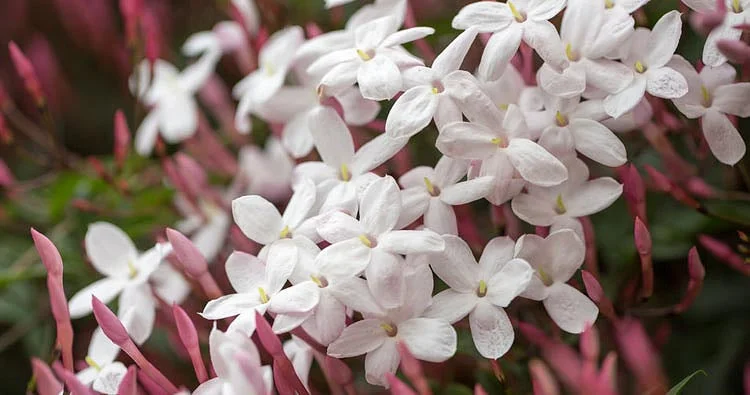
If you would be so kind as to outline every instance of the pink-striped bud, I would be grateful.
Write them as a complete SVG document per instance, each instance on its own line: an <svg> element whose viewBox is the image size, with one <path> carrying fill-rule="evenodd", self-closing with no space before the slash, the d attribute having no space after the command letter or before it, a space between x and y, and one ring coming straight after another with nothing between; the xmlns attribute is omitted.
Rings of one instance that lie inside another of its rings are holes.
<svg viewBox="0 0 750 395"><path fill-rule="evenodd" d="M597 361L599 356L599 341L598 332L595 326L589 326L580 334L580 340L579 345L581 354L586 360L593 361Z"/></svg>
<svg viewBox="0 0 750 395"><path fill-rule="evenodd" d="M31 234L36 248L40 256L42 262L47 270L48 274L55 277L62 277L63 273L63 264L62 259L56 247L48 238L33 228L31 228Z"/></svg>
<svg viewBox="0 0 750 395"><path fill-rule="evenodd" d="M207 272L208 268L207 263L201 252L198 249L191 240L176 230L167 227L166 232L167 238L172 245L175 254L181 263L186 273L192 277L197 279Z"/></svg>
<svg viewBox="0 0 750 395"><path fill-rule="evenodd" d="M61 378L65 384L65 386L72 394L79 395L95 395L94 391L89 388L81 383L73 372L67 370L57 361L55 361L52 366L53 369L57 376Z"/></svg>
<svg viewBox="0 0 750 395"><path fill-rule="evenodd" d="M52 371L46 363L37 358L32 357L31 361L33 374L36 380L37 392L40 395L59 395L63 390L63 386L54 375Z"/></svg>
<svg viewBox="0 0 750 395"><path fill-rule="evenodd" d="M416 395L416 392L411 389L408 385L399 379L391 372L386 372L386 378L390 386L390 391L391 395Z"/></svg>
<svg viewBox="0 0 750 395"><path fill-rule="evenodd" d="M261 343L268 353L272 355L274 358L284 355L282 343L273 331L270 325L262 315L256 311L255 313L256 319L256 331Z"/></svg>
<svg viewBox="0 0 750 395"><path fill-rule="evenodd" d="M703 280L705 276L705 269L701 261L696 247L692 247L688 254L688 272L690 277L685 294L679 304L674 309L674 313L681 313L687 310L691 306L702 290L703 284Z"/></svg>
<svg viewBox="0 0 750 395"><path fill-rule="evenodd" d="M691 279L698 280L703 280L705 276L705 269L702 263L696 247L692 247L688 254L688 268L689 274Z"/></svg>
<svg viewBox="0 0 750 395"><path fill-rule="evenodd" d="M549 338L539 329L529 323L519 322L518 327L521 333L532 343L538 346L542 351L544 358L547 362L555 371L563 382L576 393L580 387L580 381L582 370L582 363L576 352L570 347L558 341Z"/></svg>
<svg viewBox="0 0 750 395"><path fill-rule="evenodd" d="M309 39L316 37L322 34L323 34L323 30L320 27L320 26L313 22L311 22L306 25L305 26L305 30Z"/></svg>
<svg viewBox="0 0 750 395"><path fill-rule="evenodd" d="M533 387L533 391L534 395L559 395L559 387L554 377L547 367L541 360L534 359L529 362L529 370Z"/></svg>
<svg viewBox="0 0 750 395"><path fill-rule="evenodd" d="M32 64L26 56L12 40L8 45L10 53L11 59L18 73L21 77L24 83L26 89L33 99L38 107L42 107L45 105L46 101L39 79Z"/></svg>
<svg viewBox="0 0 750 395"><path fill-rule="evenodd" d="M132 365L128 367L127 371L123 377L121 382L118 388L117 395L138 395L137 374L137 370L136 366Z"/></svg>
<svg viewBox="0 0 750 395"><path fill-rule="evenodd" d="M700 235L698 239L701 245L718 259L731 267L747 276L750 276L750 265L745 263L742 257L736 253L726 244L716 239L706 235Z"/></svg>
<svg viewBox="0 0 750 395"><path fill-rule="evenodd" d="M202 166L191 157L183 153L179 153L175 155L175 162L177 166L177 170L180 174L191 194L195 196L201 196L208 187L208 178Z"/></svg>
<svg viewBox="0 0 750 395"><path fill-rule="evenodd" d="M53 278L47 281L48 290L50 298L50 305L53 317L57 323L61 323L68 322L70 319L67 301L64 292L62 281L57 281Z"/></svg>
<svg viewBox="0 0 750 395"><path fill-rule="evenodd" d="M141 25L144 37L145 45L145 56L151 65L155 64L156 60L161 57L162 48L164 48L164 43L162 38L162 34L159 28L159 23L158 18L150 9L144 11L141 17Z"/></svg>
<svg viewBox="0 0 750 395"><path fill-rule="evenodd" d="M122 15L125 28L125 34L128 45L132 45L138 40L138 30L139 20L143 10L143 0L120 0L119 5L120 11Z"/></svg>
<svg viewBox="0 0 750 395"><path fill-rule="evenodd" d="M478 383L476 383L474 389L474 395L488 395L487 391Z"/></svg>
<svg viewBox="0 0 750 395"><path fill-rule="evenodd" d="M126 329L122 323L112 311L95 296L92 296L92 302L93 312L96 320L102 329L105 335L114 343L122 348L131 341Z"/></svg>
<svg viewBox="0 0 750 395"><path fill-rule="evenodd" d="M646 196L646 189L642 178L638 170L635 165L631 164L626 167L623 176L623 194L633 217L637 216L646 221L646 208L645 204Z"/></svg>
<svg viewBox="0 0 750 395"><path fill-rule="evenodd" d="M324 361L324 365L325 371L332 380L341 386L345 386L353 382L353 375L351 369L344 362L339 359L326 355L325 354Z"/></svg>
<svg viewBox="0 0 750 395"><path fill-rule="evenodd" d="M121 170L128 155L130 143L130 138L131 134L127 124L127 121L125 115L122 110L117 110L114 120L114 156L116 165Z"/></svg>
<svg viewBox="0 0 750 395"><path fill-rule="evenodd" d="M648 174L657 189L663 192L669 193L672 189L672 185L671 181L667 177L667 176L651 166L645 164L644 168Z"/></svg>
<svg viewBox="0 0 750 395"><path fill-rule="evenodd" d="M2 159L0 157L0 187L6 187L4 188L12 187L15 183L15 178L10 170Z"/></svg>
<svg viewBox="0 0 750 395"><path fill-rule="evenodd" d="M601 285L595 276L586 270L581 270L582 277L587 294L598 306L602 314L611 320L615 320L617 319L612 302L607 298Z"/></svg>
<svg viewBox="0 0 750 395"><path fill-rule="evenodd" d="M634 236L636 248L640 256L642 276L642 282L641 297L646 298L650 297L653 292L653 272L652 249L652 242L649 230L643 222L637 216L634 223Z"/></svg>
<svg viewBox="0 0 750 395"><path fill-rule="evenodd" d="M184 310L178 305L174 303L172 310L179 336L184 346L188 349L199 347L199 341L197 331L193 322Z"/></svg>
<svg viewBox="0 0 750 395"><path fill-rule="evenodd" d="M400 365L402 371L415 387L420 394L429 394L431 391L427 379L424 374L421 364L413 355L406 344L402 342L398 342L397 347L401 358Z"/></svg>
<svg viewBox="0 0 750 395"><path fill-rule="evenodd" d="M632 318L626 318L615 323L615 335L621 355L626 364L636 377L641 391L655 391L655 393L665 393L667 389L666 379L661 369L661 365L658 358L658 354L652 345L645 330L640 322Z"/></svg>
<svg viewBox="0 0 750 395"><path fill-rule="evenodd" d="M137 369L137 380L145 390L145 393L151 395L174 395L168 392L157 383L148 373L141 369Z"/></svg>

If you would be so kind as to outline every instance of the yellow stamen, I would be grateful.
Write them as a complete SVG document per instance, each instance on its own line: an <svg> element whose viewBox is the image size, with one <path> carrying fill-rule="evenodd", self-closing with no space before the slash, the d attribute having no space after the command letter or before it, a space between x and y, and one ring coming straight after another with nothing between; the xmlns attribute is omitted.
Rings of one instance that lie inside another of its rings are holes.
<svg viewBox="0 0 750 395"><path fill-rule="evenodd" d="M543 270L538 268L537 272L541 280L545 286L551 286L554 282L550 276Z"/></svg>
<svg viewBox="0 0 750 395"><path fill-rule="evenodd" d="M508 5L513 16L516 20L516 21L521 22L525 21L525 17L519 12L515 6L511 1L507 1L507 5Z"/></svg>
<svg viewBox="0 0 750 395"><path fill-rule="evenodd" d="M563 127L568 126L569 122L566 116L564 115L559 111L557 111L555 116L557 125L561 127Z"/></svg>
<svg viewBox="0 0 750 395"><path fill-rule="evenodd" d="M365 235L363 234L358 236L359 240L366 246L369 248L372 248L372 243L368 237Z"/></svg>
<svg viewBox="0 0 750 395"><path fill-rule="evenodd" d="M431 182L428 177L424 177L424 182L428 191L431 195L433 195L435 194L435 190L434 186Z"/></svg>
<svg viewBox="0 0 750 395"><path fill-rule="evenodd" d="M285 226L280 233L279 236L282 239L286 238L290 236L291 232L290 228L287 226Z"/></svg>
<svg viewBox="0 0 750 395"><path fill-rule="evenodd" d="M261 287L258 287L258 291L262 303L268 303L270 299L267 294L265 290Z"/></svg>
<svg viewBox="0 0 750 395"><path fill-rule="evenodd" d="M343 181L350 181L351 179L351 174L346 164L341 164L340 169L340 179Z"/></svg>
<svg viewBox="0 0 750 395"><path fill-rule="evenodd" d="M433 87L431 91L432 91L433 94L437 94L439 93L439 89L437 87Z"/></svg>
<svg viewBox="0 0 750 395"><path fill-rule="evenodd" d="M484 280L480 280L477 292L477 296L482 297L486 296L487 292L487 285L485 281Z"/></svg>
<svg viewBox="0 0 750 395"><path fill-rule="evenodd" d="M565 50L566 57L571 61L575 61L579 60L578 54L573 50L572 44L567 44Z"/></svg>
<svg viewBox="0 0 750 395"><path fill-rule="evenodd" d="M560 195L559 193L556 199L556 207L555 209L556 213L561 215L566 213L567 211L566 207L564 204L561 193Z"/></svg>
<svg viewBox="0 0 750 395"><path fill-rule="evenodd" d="M610 9L614 7L615 5L614 1L610 0L605 0L605 7L606 9Z"/></svg>
<svg viewBox="0 0 750 395"><path fill-rule="evenodd" d="M91 367L98 371L99 371L103 368L93 360L94 359L89 356L86 356L85 358L85 362Z"/></svg>
<svg viewBox="0 0 750 395"><path fill-rule="evenodd" d="M380 326L388 335L388 336L392 337L396 336L397 332L397 328L394 326L390 324L386 323L382 323Z"/></svg>
<svg viewBox="0 0 750 395"><path fill-rule="evenodd" d="M317 285L322 288L324 287L322 282L321 279L316 276L312 275L310 277L313 282Z"/></svg>
<svg viewBox="0 0 750 395"><path fill-rule="evenodd" d="M372 57L364 51L360 49L357 49L356 52L359 57L364 61L368 61L372 59Z"/></svg>
<svg viewBox="0 0 750 395"><path fill-rule="evenodd" d="M646 71L646 68L641 61L636 61L635 64L635 68L637 72L642 74L643 73Z"/></svg>
<svg viewBox="0 0 750 395"><path fill-rule="evenodd" d="M739 0L733 0L732 3L732 7L734 12L737 13L741 13L743 10Z"/></svg>
<svg viewBox="0 0 750 395"><path fill-rule="evenodd" d="M274 75L276 71L273 65L269 63L265 63L263 66L263 70L264 70L266 75L269 76L270 76Z"/></svg>
<svg viewBox="0 0 750 395"><path fill-rule="evenodd" d="M492 139L491 140L492 144L494 144L498 146L501 146L503 144L504 140L501 138L494 138Z"/></svg>
<svg viewBox="0 0 750 395"><path fill-rule="evenodd" d="M710 107L711 105L711 97L710 93L708 89L704 84L701 88L702 100L702 104L706 107Z"/></svg>
<svg viewBox="0 0 750 395"><path fill-rule="evenodd" d="M507 111L509 107L509 104L505 103L503 103L498 105L498 108L504 111Z"/></svg>
<svg viewBox="0 0 750 395"><path fill-rule="evenodd" d="M133 262L129 260L127 263L128 266L129 276L131 279L136 277L138 273L138 271Z"/></svg>

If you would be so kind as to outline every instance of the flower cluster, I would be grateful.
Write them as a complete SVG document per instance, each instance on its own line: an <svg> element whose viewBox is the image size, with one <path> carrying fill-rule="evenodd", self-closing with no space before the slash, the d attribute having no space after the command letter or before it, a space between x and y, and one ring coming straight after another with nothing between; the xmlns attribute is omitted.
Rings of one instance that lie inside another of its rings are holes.
<svg viewBox="0 0 750 395"><path fill-rule="evenodd" d="M355 11L342 30L323 33L315 27L288 26L267 36L252 0L232 0L235 19L189 37L181 51L196 60L181 71L163 59L144 59L130 78L130 90L149 111L136 131L135 146L139 155L151 155L161 142L187 144L206 130L200 105L216 86L214 69L222 58L258 47L256 63L230 92L238 104L228 126L243 136L261 121L276 131L263 148L250 145L243 148L229 188L212 187L201 165L182 153L164 170L179 192L176 203L185 219L166 231L153 248L141 253L122 230L106 222L91 223L85 238L86 255L103 278L77 292L67 303L71 319L94 313L101 328L94 333L85 360L89 367L76 372L79 383L101 393L116 393L135 379L116 357L121 348L145 373L150 386L172 392L178 389L136 350L151 336L157 309L184 303L195 283L207 300L199 315L213 325L208 342L214 377L209 379L197 345L195 324L176 306L174 319L201 381L196 394L283 393L304 392L313 356L320 362L363 355L366 381L391 388L399 363L448 361L458 351L456 325L467 317L474 348L482 357L493 360L503 357L513 346L518 321L505 310L541 304L555 326L575 335L591 329L600 313L612 314L600 293L589 300L573 280L591 252L591 231L581 219L606 209L623 194L623 185L614 178L591 176L625 165L629 158L620 135L646 126L667 99L688 119L700 118L703 134L712 154L723 164L734 165L745 155L745 146L733 120L750 116L750 83L737 83L735 70L720 50L722 40L737 40L750 14L750 2L727 0L724 21L709 34L700 71L676 52L683 30L681 13L670 10L650 29L637 26L633 15L649 0L520 0L472 2L457 12L452 22L456 37L437 55L424 40L436 30L416 25L407 0L378 0ZM501 213L537 227L537 234L510 233L477 243L472 217L459 209L471 203L506 208ZM416 141L442 156L430 166L412 166L389 172ZM714 1L682 0L697 13L716 13ZM234 290L226 295L213 277L215 260ZM257 332L274 363L265 366L252 336ZM483 49L477 68L466 70L468 53L481 45ZM295 334L281 349L274 335ZM116 315L102 305L118 299ZM598 393L614 393L611 384L602 384ZM373 137L362 133L364 127L381 131ZM351 2L329 0L327 8ZM422 131L437 129L437 138ZM636 231L636 244L646 239Z"/></svg>

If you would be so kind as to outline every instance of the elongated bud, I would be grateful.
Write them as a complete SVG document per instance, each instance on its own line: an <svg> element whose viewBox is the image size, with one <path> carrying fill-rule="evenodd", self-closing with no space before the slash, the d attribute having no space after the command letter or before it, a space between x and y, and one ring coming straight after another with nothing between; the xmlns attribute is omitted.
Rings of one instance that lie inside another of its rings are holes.
<svg viewBox="0 0 750 395"><path fill-rule="evenodd" d="M558 341L549 338L539 329L529 323L519 322L518 325L519 331L532 343L538 346L541 350L545 360L555 371L563 382L575 392L580 388L580 381L582 370L582 366L581 361L576 352L570 347Z"/></svg>
<svg viewBox="0 0 750 395"><path fill-rule="evenodd" d="M283 347L281 341L274 333L271 326L261 314L255 311L256 323L256 332L264 349L274 357L273 367L275 383L277 381L277 386L280 384L292 389L291 393L297 392L301 394L308 394L308 392L297 375L291 362L283 351ZM282 393L280 387L278 392Z"/></svg>
<svg viewBox="0 0 750 395"><path fill-rule="evenodd" d="M122 168L129 152L130 142L130 132L125 115L122 110L117 110L114 120L114 152L115 162L118 169Z"/></svg>
<svg viewBox="0 0 750 395"><path fill-rule="evenodd" d="M128 367L126 374L123 377L121 382L118 388L117 395L138 395L137 374L137 367L132 365Z"/></svg>
<svg viewBox="0 0 750 395"><path fill-rule="evenodd" d="M138 30L139 20L143 10L143 0L120 0L119 5L120 11L122 15L125 28L125 32L126 40L129 46L134 45L138 39Z"/></svg>
<svg viewBox="0 0 750 395"><path fill-rule="evenodd" d="M329 376L333 381L342 386L347 386L353 382L353 375L351 369L344 362L339 359L326 355L324 357L324 367Z"/></svg>
<svg viewBox="0 0 750 395"><path fill-rule="evenodd" d="M313 38L322 34L323 34L323 30L315 23L311 22L304 26L309 39Z"/></svg>
<svg viewBox="0 0 750 395"><path fill-rule="evenodd" d="M631 164L626 167L623 176L623 194L632 216L642 218L646 223L646 207L645 203L646 197L646 189L642 178L638 170L635 165Z"/></svg>
<svg viewBox="0 0 750 395"><path fill-rule="evenodd" d="M617 369L617 354L613 351L606 355L602 364L599 374L599 388L606 389L614 393L616 387Z"/></svg>
<svg viewBox="0 0 750 395"><path fill-rule="evenodd" d="M141 368L137 372L137 380L144 389L146 394L153 395L174 395L165 390L151 377L145 372Z"/></svg>
<svg viewBox="0 0 750 395"><path fill-rule="evenodd" d="M144 11L141 17L141 27L143 32L145 44L145 56L151 65L154 65L157 59L159 59L164 45L161 32L160 33L158 18L151 10L144 10Z"/></svg>
<svg viewBox="0 0 750 395"><path fill-rule="evenodd" d="M636 248L639 254L641 263L642 282L641 297L646 298L650 297L653 292L653 273L652 250L652 242L649 230L643 222L637 216L634 223L634 236Z"/></svg>
<svg viewBox="0 0 750 395"><path fill-rule="evenodd" d="M390 393L393 395L416 395L416 393L405 383L399 379L391 372L386 372L386 378L390 386Z"/></svg>
<svg viewBox="0 0 750 395"><path fill-rule="evenodd" d="M92 306L94 315L96 320L102 329L105 335L115 344L122 348L126 346L130 341L129 335L126 329L122 323L112 311L95 296L92 296Z"/></svg>
<svg viewBox="0 0 750 395"><path fill-rule="evenodd" d="M81 383L73 372L72 372L63 368L63 366L57 361L53 363L52 367L55 372L63 381L68 390L73 394L78 395L94 395L94 391L90 389L86 386Z"/></svg>
<svg viewBox="0 0 750 395"><path fill-rule="evenodd" d="M613 321L617 319L612 302L607 298L600 283L595 276L586 270L582 270L582 277L587 294L597 305L603 315Z"/></svg>
<svg viewBox="0 0 750 395"><path fill-rule="evenodd" d="M36 390L39 395L57 395L61 393L64 387L61 382L59 382L48 365L44 362L37 358L32 357L31 361L33 374L36 380Z"/></svg>
<svg viewBox="0 0 750 395"><path fill-rule="evenodd" d="M671 195L676 200L681 203L694 209L699 210L702 208L700 204L690 196L681 188L677 186L665 175L649 165L645 165L644 167L649 175L656 188Z"/></svg>
<svg viewBox="0 0 750 395"><path fill-rule="evenodd" d="M533 359L529 363L529 370L533 387L533 391L534 395L559 395L559 387L554 377L545 364L541 360Z"/></svg>
<svg viewBox="0 0 750 395"><path fill-rule="evenodd" d="M179 336L189 355L198 379L201 384L208 379L206 368L202 359L197 331L193 322L184 310L175 303L172 308L175 321Z"/></svg>
<svg viewBox="0 0 750 395"><path fill-rule="evenodd" d="M750 264L747 264L740 255L736 254L728 245L716 239L706 235L700 235L698 239L701 245L718 259L746 276L750 276Z"/></svg>
<svg viewBox="0 0 750 395"><path fill-rule="evenodd" d="M11 59L18 73L21 77L24 83L25 88L34 100L37 106L41 108L45 106L46 100L36 72L32 64L23 52L18 47L12 40L8 45L10 53Z"/></svg>
<svg viewBox="0 0 750 395"><path fill-rule="evenodd" d="M722 39L717 42L717 46L721 53L725 55L730 61L739 64L744 64L750 61L750 46L739 40L732 40Z"/></svg>
<svg viewBox="0 0 750 395"><path fill-rule="evenodd" d="M70 319L67 301L65 296L63 286L61 282L52 280L47 282L48 288L50 295L51 310L56 322L63 323L70 320Z"/></svg>
<svg viewBox="0 0 750 395"><path fill-rule="evenodd" d="M400 365L402 371L415 387L420 394L429 394L431 391L427 380L424 374L421 364L414 356L404 342L398 342L397 347L401 358Z"/></svg>
<svg viewBox="0 0 750 395"><path fill-rule="evenodd" d="M189 238L188 238L176 230L167 227L166 232L167 238L172 245L175 254L182 264L186 272L191 276L197 279L207 272L208 268L207 263L202 254Z"/></svg>
<svg viewBox="0 0 750 395"><path fill-rule="evenodd" d="M702 290L703 284L703 280L705 276L705 269L701 261L696 247L692 247L688 254L688 270L690 278L689 278L686 292L681 301L674 309L675 313L681 313L687 310L691 306Z"/></svg>
<svg viewBox="0 0 750 395"><path fill-rule="evenodd" d="M615 323L615 335L620 353L628 367L633 373L637 379L640 391L644 392L655 391L655 393L665 393L667 389L666 379L661 369L661 365L658 359L658 353L654 349L643 327L639 321L631 318L626 318Z"/></svg>
<svg viewBox="0 0 750 395"><path fill-rule="evenodd" d="M9 144L13 142L13 136L8 126L4 116L0 111L0 143ZM1 107L1 102L0 105Z"/></svg>
<svg viewBox="0 0 750 395"><path fill-rule="evenodd" d="M487 391L478 383L477 383L474 388L474 395L488 395Z"/></svg>
<svg viewBox="0 0 750 395"><path fill-rule="evenodd" d="M282 343L274 333L270 325L262 315L256 311L255 313L256 319L256 332L257 332L261 343L268 353L275 357L284 355Z"/></svg>
<svg viewBox="0 0 750 395"><path fill-rule="evenodd" d="M35 246L46 269L49 275L57 277L62 277L63 273L63 266L62 259L55 245L45 236L31 227L31 233Z"/></svg>
<svg viewBox="0 0 750 395"><path fill-rule="evenodd" d="M11 187L15 184L16 180L11 171L7 166L4 161L0 158L0 187L4 187L7 188Z"/></svg>
<svg viewBox="0 0 750 395"><path fill-rule="evenodd" d="M180 174L191 194L195 196L201 196L208 187L208 179L203 167L191 157L183 153L179 153L175 155L175 162L177 165L177 170Z"/></svg>
<svg viewBox="0 0 750 395"><path fill-rule="evenodd" d="M598 333L595 326L588 326L581 334L579 343L581 355L586 359L594 362L598 360L599 352L599 340Z"/></svg>

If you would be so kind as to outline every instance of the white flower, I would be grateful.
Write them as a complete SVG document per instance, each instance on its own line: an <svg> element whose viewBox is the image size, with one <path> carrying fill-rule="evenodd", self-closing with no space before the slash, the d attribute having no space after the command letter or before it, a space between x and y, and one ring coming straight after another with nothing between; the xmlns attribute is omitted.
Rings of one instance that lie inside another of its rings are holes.
<svg viewBox="0 0 750 395"><path fill-rule="evenodd" d="M252 128L247 116L255 107L269 99L281 88L293 62L296 49L304 42L304 34L302 28L298 26L291 26L275 33L271 36L259 53L259 68L238 82L233 89L233 95L237 98L241 98L236 114L235 125L240 132L249 133Z"/></svg>
<svg viewBox="0 0 750 395"><path fill-rule="evenodd" d="M354 47L335 51L318 59L308 68L308 72L314 75L323 75L319 88L327 94L334 94L357 83L363 97L372 100L385 100L391 98L402 89L401 68L421 65L422 61L403 50L400 45L419 39L435 32L433 28L419 27L398 31L397 20L391 16L386 16L360 26L356 29Z"/></svg>
<svg viewBox="0 0 750 395"><path fill-rule="evenodd" d="M339 338L328 347L328 355L338 358L345 358L365 354L365 366L366 380L370 383L387 387L386 372L395 373L400 361L400 357L397 347L397 342L403 342L417 359L432 362L443 362L454 355L457 345L457 335L452 326L443 320L423 317L423 313L430 302L433 285L432 274L426 265L420 265L404 276L407 293L402 306L389 310L377 305L374 300L382 300L381 295L371 294L363 280L358 293L352 292L360 297L352 303L364 310L365 299L369 301L367 314L363 314L365 318L346 327Z"/></svg>
<svg viewBox="0 0 750 395"><path fill-rule="evenodd" d="M402 193L403 210L397 228L402 228L424 215L424 227L441 234L457 234L457 223L455 214L452 206L466 204L480 199L488 195L492 191L494 184L494 176L484 176L462 182L458 182L467 175L468 163L463 160L458 160L443 156L438 162L434 169L426 166L417 167L404 174L399 180L400 185L405 188Z"/></svg>
<svg viewBox="0 0 750 395"><path fill-rule="evenodd" d="M618 11L622 11L628 13L632 13L647 4L651 0L605 0L605 4L608 9L613 9Z"/></svg>
<svg viewBox="0 0 750 395"><path fill-rule="evenodd" d="M491 240L486 246L478 264L466 242L459 237L447 235L443 238L446 243L446 251L430 260L430 264L435 272L450 288L435 295L432 303L425 313L426 316L441 319L453 323L458 321L468 315L473 340L476 348L483 357L491 359L498 359L507 352L513 344L514 336L512 325L503 308L508 306L513 299L525 290L531 279L534 270L522 259L513 259L514 241L507 237L498 237Z"/></svg>
<svg viewBox="0 0 750 395"><path fill-rule="evenodd" d="M504 170L510 166L519 172L522 178L531 183L543 186L558 185L567 178L565 167L557 158L529 139L528 132L522 112L517 106L511 105L504 117L486 95L481 95L489 104L475 114L476 120L472 122L458 122L447 125L437 139L436 146L444 155L455 158L483 160L482 175L495 175L497 179L504 179Z"/></svg>
<svg viewBox="0 0 750 395"><path fill-rule="evenodd" d="M479 31L493 33L485 49L479 66L478 73L481 79L488 81L495 81L501 76L510 60L516 53L522 40L535 50L545 61L554 63L556 67L564 67L566 63L563 49L555 45L557 38L556 28L548 21L564 9L567 0L510 0L505 3L490 1L475 2L464 7L453 20L452 24L455 29L467 29L475 26Z"/></svg>
<svg viewBox="0 0 750 395"><path fill-rule="evenodd" d="M89 366L75 374L81 383L85 385L91 385L95 391L105 394L118 394L118 388L127 369L121 362L115 361L120 350L120 348L109 340L99 327L93 333L89 345L87 355L84 359Z"/></svg>
<svg viewBox="0 0 750 395"><path fill-rule="evenodd" d="M742 34L742 30L735 28L735 26L750 22L750 1L746 0L726 0L727 13L722 24L713 30L711 32L707 38L703 50L702 59L704 64L713 67L719 66L727 62L727 58L721 53L717 46L718 40L739 40ZM686 5L697 12L710 12L716 9L717 2L713 0L682 0Z"/></svg>
<svg viewBox="0 0 750 395"><path fill-rule="evenodd" d="M569 65L563 68L547 62L539 70L538 76L539 84L546 92L559 97L572 97L582 94L589 85L609 93L619 92L630 84L633 78L631 69L621 63L603 58L623 44L633 31L634 20L629 14L615 10L605 11L605 2L597 0L569 0L562 22L559 39L554 37L556 43L566 56Z"/></svg>
<svg viewBox="0 0 750 395"><path fill-rule="evenodd" d="M235 22L224 21L217 23L211 31L206 31L193 34L183 43L182 52L187 56L201 56L190 71L200 76L199 79L204 79L213 72L219 60L223 53L228 53L239 49L246 41L244 32L239 24Z"/></svg>
<svg viewBox="0 0 750 395"><path fill-rule="evenodd" d="M403 25L407 12L407 0L375 0L375 2L364 5L352 14L346 25L347 29L360 26L366 23L385 16L390 16L395 18L397 26Z"/></svg>
<svg viewBox="0 0 750 395"><path fill-rule="evenodd" d="M689 87L688 93L681 98L673 100L676 107L687 117L693 119L697 118L701 119L703 133L711 151L720 162L730 165L734 165L745 155L746 147L741 135L725 114L729 114L744 117L750 116L750 83L734 83L736 72L732 66L726 64L716 67L705 66L699 75L690 63L677 54L668 65L685 76Z"/></svg>
<svg viewBox="0 0 750 395"><path fill-rule="evenodd" d="M364 269L370 287L377 290L375 294L382 294L383 298L378 300L383 307L393 307L401 304L406 291L402 273L404 268L397 254L411 254L442 251L445 243L435 232L424 230L394 230L401 213L402 204L398 186L392 177L387 176L372 182L362 194L359 221L340 212L334 212L319 224L318 232L322 238L333 244L322 252L328 254L327 259L330 265L355 266L360 270Z"/></svg>
<svg viewBox="0 0 750 395"><path fill-rule="evenodd" d="M457 72L477 34L477 29L470 28L457 37L435 60L431 68L417 66L404 71L404 77L407 81L405 85L410 86L397 100L388 114L386 125L386 133L393 137L411 137L426 127L434 117L439 129L447 123L461 121L461 112L451 96L451 89L460 89L462 85L450 84L450 80L464 74Z"/></svg>
<svg viewBox="0 0 750 395"><path fill-rule="evenodd" d="M346 125L333 108L320 106L312 111L309 118L309 127L322 162L305 162L297 166L294 171L296 179L312 178L318 186L320 206L319 212L322 214L334 209L345 211L352 215L357 215L359 195L377 176L369 172L391 158L406 145L408 139L404 138L394 139L384 134L378 136L362 146L355 152L353 139Z"/></svg>
<svg viewBox="0 0 750 395"><path fill-rule="evenodd" d="M294 269L299 257L298 247L293 240L282 240L270 246L265 262L254 256L236 251L228 258L225 267L228 278L232 286L237 293L223 296L217 299L209 301L201 314L205 319L216 320L234 316L238 316L229 326L228 331L239 331L248 336L252 335L255 330L255 313L265 314L271 300L282 288Z"/></svg>
<svg viewBox="0 0 750 395"><path fill-rule="evenodd" d="M610 177L603 177L593 180L589 180L589 170L585 163L574 157L566 163L569 176L567 180L558 186L546 188L529 185L525 193L521 193L512 200L512 209L519 218L533 225L540 226L549 226L563 218L575 218L587 216L603 210L608 207L619 198L622 192L622 185Z"/></svg>
<svg viewBox="0 0 750 395"><path fill-rule="evenodd" d="M147 60L142 61L130 79L131 91L139 97L147 105L153 108L143 120L136 133L135 143L136 151L142 155L150 154L155 144L159 131L167 143L177 143L190 137L195 133L198 123L198 110L194 95L210 76L213 69L206 73L206 63L196 62L180 73L174 66L163 60L159 59L153 65L153 79L150 74L151 66Z"/></svg>
<svg viewBox="0 0 750 395"><path fill-rule="evenodd" d="M250 239L262 245L270 245L279 240L293 238L298 232L302 235L308 235L303 225L316 201L316 187L308 178L299 182L282 216L274 205L259 195L251 195L238 198L232 201L232 211L235 222L245 235Z"/></svg>
<svg viewBox="0 0 750 395"><path fill-rule="evenodd" d="M273 394L273 378L271 368L267 366L261 366L260 356L256 346L247 336L234 332L222 332L214 327L209 336L209 349L212 365L217 377L211 379L203 383L194 391L192 395L269 395Z"/></svg>
<svg viewBox="0 0 750 395"><path fill-rule="evenodd" d="M271 136L267 141L264 150L252 144L241 148L239 154L239 172L234 180L234 186L229 188L239 191L244 189L245 193L239 193L239 195L248 194L262 196L270 201L277 202L285 201L292 193L291 187L293 170L295 164L278 139Z"/></svg>
<svg viewBox="0 0 750 395"><path fill-rule="evenodd" d="M175 204L185 217L185 218L177 223L176 227L181 233L189 235L191 240L202 254L208 263L211 263L218 254L224 245L231 222L228 214L214 203L205 199L201 199L198 203L200 212L196 212L179 194L175 200Z"/></svg>
<svg viewBox="0 0 750 395"><path fill-rule="evenodd" d="M674 53L680 40L682 24L679 11L671 11L663 16L655 25L653 31L643 28L637 29L629 41L629 48L624 55L622 62L632 67L635 76L630 86L619 92L604 99L604 107L608 115L617 118L630 111L642 100L645 92L660 98L672 99L684 96L688 90L687 82L683 76L673 69L666 66Z"/></svg>
<svg viewBox="0 0 750 395"><path fill-rule="evenodd" d="M566 283L575 273L583 262L585 255L585 245L573 229L564 229L553 232L545 239L532 234L523 235L516 244L515 253L516 258L524 259L531 265L535 272L526 290L520 296L543 302L544 307L554 322L563 330L570 333L580 333L588 326L593 324L598 314L598 309L594 303L580 292Z"/></svg>
<svg viewBox="0 0 750 395"><path fill-rule="evenodd" d="M94 295L104 303L108 303L119 295L118 308L118 317L124 322L128 313L136 316L127 327L128 332L136 343L141 344L147 340L153 328L155 313L155 301L148 281L153 272L157 269L162 261L171 251L170 244L158 244L153 248L141 254L127 235L120 228L105 222L98 222L90 225L85 237L85 244L87 255L93 267L105 277L80 290L68 302L71 318L79 318L92 313L91 299Z"/></svg>
<svg viewBox="0 0 750 395"><path fill-rule="evenodd" d="M237 9L242 17L246 30L253 35L257 33L261 24L260 17L254 0L231 0L232 5Z"/></svg>

